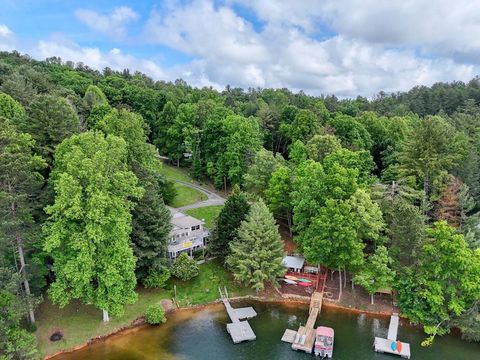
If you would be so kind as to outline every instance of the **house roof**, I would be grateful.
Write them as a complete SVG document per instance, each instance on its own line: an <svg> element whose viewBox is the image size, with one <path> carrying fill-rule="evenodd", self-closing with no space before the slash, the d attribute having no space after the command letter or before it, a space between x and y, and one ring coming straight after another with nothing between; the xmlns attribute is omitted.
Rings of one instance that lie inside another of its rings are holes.
<svg viewBox="0 0 480 360"><path fill-rule="evenodd" d="M304 257L300 256L285 256L283 259L282 263L285 267L290 268L299 269L303 268L305 261Z"/></svg>
<svg viewBox="0 0 480 360"><path fill-rule="evenodd" d="M172 214L171 223L173 226L173 230L185 229L198 225L203 225L204 221L195 218L170 208L170 210Z"/></svg>

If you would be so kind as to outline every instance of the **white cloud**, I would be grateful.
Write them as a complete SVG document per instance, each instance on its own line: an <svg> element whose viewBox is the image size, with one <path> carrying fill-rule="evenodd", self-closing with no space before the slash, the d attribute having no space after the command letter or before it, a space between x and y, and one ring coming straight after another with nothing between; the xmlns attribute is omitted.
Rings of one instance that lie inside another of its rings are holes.
<svg viewBox="0 0 480 360"><path fill-rule="evenodd" d="M140 71L149 75L156 79L169 79L168 73L156 63L150 60L138 58L128 54L123 53L120 49L114 48L107 52L103 52L99 49L94 47L83 47L70 41L62 36L57 36L50 40L40 40L33 51L33 55L38 58L44 59L48 57L56 56L61 57L63 61L68 61L81 62L95 69L102 70L107 67L120 71L127 68L132 71Z"/></svg>
<svg viewBox="0 0 480 360"><path fill-rule="evenodd" d="M16 39L13 33L6 25L2 24L0 24L0 50L3 51L11 51L15 49L17 44L16 43Z"/></svg>
<svg viewBox="0 0 480 360"><path fill-rule="evenodd" d="M139 15L129 7L123 6L114 9L110 14L104 15L92 10L84 9L78 9L74 12L76 17L90 28L101 33L108 35L114 39L119 40L125 37L127 30L126 25L138 19Z"/></svg>
<svg viewBox="0 0 480 360"><path fill-rule="evenodd" d="M313 35L317 30L314 26L321 18L333 25L338 24L335 15L337 2L327 1L319 5L316 1L302 0L293 2L269 0L263 1L242 1L243 5L251 6L264 23L261 31L255 31L254 26L238 15L226 5L214 6L210 0L195 0L183 5L177 2L175 6L153 12L146 26L144 38L151 42L164 45L195 57L194 71L188 72L190 81L196 84L195 74L216 84L250 87L288 87L295 90L304 90L312 94L335 93L340 96L373 95L381 90L389 91L406 90L413 86L421 84L429 85L437 81L468 80L474 76L478 70L474 65L458 64L450 58L427 58L418 56L412 48L390 48L381 43L338 33L325 40L316 39ZM355 9L350 9L351 17L355 16Z"/></svg>
<svg viewBox="0 0 480 360"><path fill-rule="evenodd" d="M225 0L221 3L210 0L168 0L150 14L140 38L135 39L138 44L164 45L193 58L190 62L165 68L154 61L133 56L122 51L120 44L108 51L102 51L98 48L81 46L59 36L39 42L34 51L27 49L30 54L38 58L58 56L65 60L80 61L97 69L108 67L119 70L127 68L144 72L156 79L171 80L182 78L194 86L211 86L220 89L228 84L241 87L287 87L295 91L303 90L311 94L335 94L342 97L359 95L372 96L382 90L389 92L409 89L416 85L430 85L438 81L469 80L479 73L480 40L474 36L480 32L480 3L457 0L457 6L448 8L446 0L437 0L434 5L426 0L379 1L371 0L298 0L294 1L274 0ZM110 15L102 15L89 10L79 10L75 14L93 28L119 40L126 35L126 24L137 19L138 15L129 8L116 8ZM239 4L252 10L262 25L253 24L234 11ZM8 44L2 39L0 26L0 48L12 49L12 39Z"/></svg>
<svg viewBox="0 0 480 360"><path fill-rule="evenodd" d="M0 24L0 37L8 37L13 34L12 33L10 29L5 25L4 24Z"/></svg>

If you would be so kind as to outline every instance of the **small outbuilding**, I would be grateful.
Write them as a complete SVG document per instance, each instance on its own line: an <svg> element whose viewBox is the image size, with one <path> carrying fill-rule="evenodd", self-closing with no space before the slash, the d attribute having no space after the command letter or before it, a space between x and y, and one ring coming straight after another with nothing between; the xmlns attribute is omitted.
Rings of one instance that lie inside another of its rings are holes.
<svg viewBox="0 0 480 360"><path fill-rule="evenodd" d="M305 258L302 256L285 256L283 259L282 264L291 272L301 272L304 266L305 262Z"/></svg>

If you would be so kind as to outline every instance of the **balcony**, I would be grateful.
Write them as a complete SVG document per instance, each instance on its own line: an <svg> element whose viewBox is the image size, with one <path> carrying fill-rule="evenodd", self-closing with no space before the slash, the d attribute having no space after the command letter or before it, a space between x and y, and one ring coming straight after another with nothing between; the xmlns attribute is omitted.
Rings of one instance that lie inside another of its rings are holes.
<svg viewBox="0 0 480 360"><path fill-rule="evenodd" d="M192 248L196 246L203 246L203 238L201 237L192 237L194 238L184 239L178 239L168 245L168 251L171 252L176 252Z"/></svg>

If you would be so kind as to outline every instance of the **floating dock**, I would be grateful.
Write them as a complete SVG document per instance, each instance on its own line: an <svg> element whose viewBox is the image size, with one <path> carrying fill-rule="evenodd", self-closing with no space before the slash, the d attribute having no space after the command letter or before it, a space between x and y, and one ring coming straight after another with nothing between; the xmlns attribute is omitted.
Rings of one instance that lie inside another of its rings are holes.
<svg viewBox="0 0 480 360"><path fill-rule="evenodd" d="M292 350L300 350L308 353L312 353L316 337L315 322L321 311L323 300L324 286L325 288L326 272L322 278L318 277L319 281L317 281L317 290L320 281L324 280L321 286L321 291L316 291L312 294L309 311L309 316L306 324L299 327L298 332L287 328L281 340L292 344Z"/></svg>
<svg viewBox="0 0 480 360"><path fill-rule="evenodd" d="M376 352L383 353L387 353L396 355L409 359L411 355L410 350L410 345L397 340L397 336L399 323L399 318L398 314L392 314L390 321L388 332L387 339L378 337L375 337L374 344L374 348Z"/></svg>
<svg viewBox="0 0 480 360"><path fill-rule="evenodd" d="M251 328L247 320L256 316L257 314L255 310L251 307L247 307L234 309L231 305L228 298L228 293L225 287L223 292L219 287L219 292L223 303L230 318L232 322L227 325L227 332L231 335L232 340L235 344L240 343L246 341L251 341L256 339L256 335Z"/></svg>

